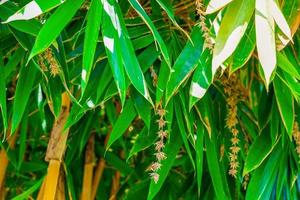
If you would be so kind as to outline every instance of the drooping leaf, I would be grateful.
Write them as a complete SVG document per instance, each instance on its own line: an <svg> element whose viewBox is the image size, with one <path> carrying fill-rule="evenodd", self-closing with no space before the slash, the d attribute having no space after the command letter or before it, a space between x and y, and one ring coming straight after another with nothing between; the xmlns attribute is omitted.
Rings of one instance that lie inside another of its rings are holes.
<svg viewBox="0 0 300 200"><path fill-rule="evenodd" d="M15 95L13 104L12 125L11 132L14 133L14 132L18 126L22 118L24 112L32 90L34 85L34 82L38 73L38 70L36 65L32 62L30 62L28 66L23 65L21 68L19 77L20 77L17 83Z"/></svg>
<svg viewBox="0 0 300 200"><path fill-rule="evenodd" d="M218 31L216 39L216 43L213 51L212 68L212 75L214 76L218 67L222 65L225 60L232 54L237 47L245 32L249 23L250 19L253 14L254 10L254 0L245 0L243 1L234 1L230 3L222 20L219 31Z"/></svg>
<svg viewBox="0 0 300 200"><path fill-rule="evenodd" d="M219 10L231 2L233 0L210 0L208 5L207 7L206 14L210 14L215 12Z"/></svg>
<svg viewBox="0 0 300 200"><path fill-rule="evenodd" d="M164 41L151 20L143 8L137 0L129 0L129 1L131 5L140 16L152 32L153 36L161 50L163 56L168 66L171 66L171 63L168 51Z"/></svg>
<svg viewBox="0 0 300 200"><path fill-rule="evenodd" d="M38 34L36 40L32 49L28 61L36 55L47 49L52 43L59 35L63 29L70 21L76 13L76 12L80 7L84 0L75 0L71 1L67 1L58 8L45 23Z"/></svg>
<svg viewBox="0 0 300 200"><path fill-rule="evenodd" d="M5 138L7 128L8 128L7 108L6 100L6 90L5 75L4 71L5 72L2 60L1 58L0 63L0 77L3 77L1 78L0 79L0 109L2 117L4 132L4 136ZM1 56L2 56L1 52L0 55Z"/></svg>
<svg viewBox="0 0 300 200"><path fill-rule="evenodd" d="M269 0L259 0L261 1L256 1L255 8L255 17L256 35L257 47L258 57L263 69L266 85L268 86L270 79L272 73L276 66L276 52L275 41L274 24L274 20L270 12L270 5Z"/></svg>
<svg viewBox="0 0 300 200"><path fill-rule="evenodd" d="M277 76L275 76L273 85L275 93L277 103L281 118L286 129L286 130L290 137L292 136L292 133L294 121L294 109L293 96L290 89L286 86L284 82Z"/></svg>
<svg viewBox="0 0 300 200"><path fill-rule="evenodd" d="M124 66L124 67L131 82L136 89L151 103L152 103L152 101L150 97L145 79L135 53L131 42L129 39L128 32L120 9L118 4L114 1L112 6L107 0L102 0L104 11L110 16L115 28L118 32L121 47L122 51L122 55Z"/></svg>
<svg viewBox="0 0 300 200"><path fill-rule="evenodd" d="M126 84L124 68L123 69L122 52L120 42L117 38L122 34L120 31L115 29L114 24L117 24L117 22L113 22L114 19L107 14L108 13L103 13L103 21L102 28L103 40L106 51L108 58L113 74L120 98L121 98L122 106L124 105L126 96Z"/></svg>
<svg viewBox="0 0 300 200"><path fill-rule="evenodd" d="M166 101L167 103L174 94L175 94L178 89L193 71L196 67L200 58L202 50L203 50L203 39L201 35L202 32L198 26L195 26L191 34L191 39L193 43L192 45L191 41L187 41L186 45L177 59L173 67L172 67L170 76L167 84L166 91Z"/></svg>
<svg viewBox="0 0 300 200"><path fill-rule="evenodd" d="M108 141L107 144L106 149L108 149L115 141L121 137L129 126L132 121L136 116L137 114L134 107L132 100L128 100L124 107L113 128Z"/></svg>
<svg viewBox="0 0 300 200"><path fill-rule="evenodd" d="M87 22L84 41L83 56L83 68L81 73L82 77L81 80L82 96L84 92L91 73L94 61L95 53L100 26L102 19L102 5L99 0L92 0L89 11L88 12Z"/></svg>
<svg viewBox="0 0 300 200"><path fill-rule="evenodd" d="M49 1L37 0L33 0L27 4L22 8L12 15L4 22L2 23L7 23L18 20L27 20L32 19L44 13L49 11L64 2L64 0L53 0Z"/></svg>
<svg viewBox="0 0 300 200"><path fill-rule="evenodd" d="M245 165L243 171L243 176L249 173L259 167L273 150L279 140L277 140L273 145L271 140L270 135L267 131L263 131L254 141L250 148L246 158Z"/></svg>

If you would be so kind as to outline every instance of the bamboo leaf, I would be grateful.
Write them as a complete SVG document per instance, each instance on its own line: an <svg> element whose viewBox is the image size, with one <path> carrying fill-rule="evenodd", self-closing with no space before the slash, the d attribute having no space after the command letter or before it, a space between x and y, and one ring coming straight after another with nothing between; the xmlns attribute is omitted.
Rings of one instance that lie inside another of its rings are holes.
<svg viewBox="0 0 300 200"><path fill-rule="evenodd" d="M234 1L229 5L223 18L216 38L216 43L213 51L212 68L212 75L214 76L218 67L222 65L225 60L232 54L237 47L245 32L249 23L250 19L253 14L254 10L254 0L245 0L243 1Z"/></svg>
<svg viewBox="0 0 300 200"><path fill-rule="evenodd" d="M31 51L30 55L28 59L29 61L31 59L36 55L47 49L52 43L59 35L61 32L70 21L83 2L85 0L75 0L73 1L68 1L61 5L51 16L46 22L43 26L38 34L33 47Z"/></svg>
<svg viewBox="0 0 300 200"><path fill-rule="evenodd" d="M130 80L134 87L152 104L152 101L149 94L146 82L139 63L136 56L126 28L122 13L118 5L114 0L112 5L106 0L102 0L103 7L105 11L111 18L113 24L118 33L119 38L122 51L122 58L124 65L125 69Z"/></svg>
<svg viewBox="0 0 300 200"><path fill-rule="evenodd" d="M84 92L92 70L97 42L98 37L100 28L100 26L102 19L102 5L99 0L92 0L90 8L87 15L87 24L86 28L84 41L83 58L83 67L81 75L82 75L81 84L82 92L82 96Z"/></svg>
<svg viewBox="0 0 300 200"><path fill-rule="evenodd" d="M64 0L53 0L49 1L37 0L33 0L27 4L22 8L12 15L4 22L2 23L7 23L18 20L27 20L32 19L46 12L47 12L56 7L64 2Z"/></svg>
<svg viewBox="0 0 300 200"><path fill-rule="evenodd" d="M116 140L120 138L129 126L132 121L136 116L137 115L132 101L130 100L128 100L124 107L113 128L108 141L107 144L106 149L108 149Z"/></svg>
<svg viewBox="0 0 300 200"><path fill-rule="evenodd" d="M266 86L268 86L270 79L272 73L276 66L276 52L275 41L274 24L274 20L270 13L269 0L262 0L260 1L256 1L255 8L255 15L256 35L257 45L258 57L263 69L264 75L266 82Z"/></svg>
<svg viewBox="0 0 300 200"><path fill-rule="evenodd" d="M5 71L2 60L1 58L0 63L0 77L4 77L2 78L0 78L0 108L2 116L2 119L4 131L4 139L6 135L6 131L8 127L7 109L6 100L6 90L5 75ZM2 53L0 53L0 56L2 56Z"/></svg>
<svg viewBox="0 0 300 200"><path fill-rule="evenodd" d="M28 67L27 68L24 64L21 68L19 77L20 77L17 83L15 95L13 104L12 125L11 132L14 133L20 122L22 118L24 112L32 90L34 86L34 82L38 73L37 65L36 67L33 62L30 62Z"/></svg>
<svg viewBox="0 0 300 200"><path fill-rule="evenodd" d="M232 1L233 0L210 0L208 5L207 7L206 14L211 14L219 10L224 7Z"/></svg>
<svg viewBox="0 0 300 200"><path fill-rule="evenodd" d="M286 86L284 82L283 83L279 77L275 76L273 85L275 93L277 103L279 112L285 128L289 136L292 137L292 133L294 121L294 109L293 96L290 89Z"/></svg>
<svg viewBox="0 0 300 200"><path fill-rule="evenodd" d="M254 141L250 148L246 158L245 165L243 171L243 176L244 176L254 170L259 167L273 150L279 140L277 140L273 145L269 134L267 131L263 131Z"/></svg>
<svg viewBox="0 0 300 200"><path fill-rule="evenodd" d="M167 103L174 94L175 94L178 89L189 76L193 71L196 67L200 58L202 52L203 44L203 39L201 35L201 31L199 27L195 26L191 34L191 39L193 43L192 45L191 41L187 41L187 42L184 48L178 58L177 58L175 63L171 70L171 73L167 84L166 91L166 101Z"/></svg>
<svg viewBox="0 0 300 200"><path fill-rule="evenodd" d="M129 0L129 1L131 5L140 16L149 28L151 31L155 40L156 42L157 40L158 45L160 48L163 56L168 66L172 66L171 65L169 54L167 50L167 48L164 42L156 28L151 20L143 8L137 0Z"/></svg>

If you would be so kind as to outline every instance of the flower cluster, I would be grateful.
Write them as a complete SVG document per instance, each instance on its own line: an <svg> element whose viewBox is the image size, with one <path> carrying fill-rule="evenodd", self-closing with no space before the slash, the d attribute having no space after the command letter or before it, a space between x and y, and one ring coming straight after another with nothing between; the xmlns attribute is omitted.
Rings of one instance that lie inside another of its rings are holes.
<svg viewBox="0 0 300 200"><path fill-rule="evenodd" d="M223 79L222 82L224 86L224 91L226 96L226 100L228 109L226 120L226 125L232 134L231 140L231 144L229 156L230 162L230 167L229 174L234 177L236 178L239 166L238 158L238 154L240 150L240 148L238 144L239 143L239 139L238 137L239 131L237 128L238 121L237 112L237 106L240 97L241 91L239 87L239 83L236 74L232 74L230 77L226 78Z"/></svg>
<svg viewBox="0 0 300 200"><path fill-rule="evenodd" d="M299 159L300 162L300 132L298 122L296 122L294 123L293 132L293 138L296 144L296 151L298 155Z"/></svg>
<svg viewBox="0 0 300 200"><path fill-rule="evenodd" d="M210 31L207 25L206 24L205 10L204 6L202 2L202 0L196 0L196 2L195 2L197 14L199 15L199 21L198 25L199 25L203 33L203 36L205 40L205 44L206 48L208 48L211 52L213 49L213 45L212 40L210 36Z"/></svg>
<svg viewBox="0 0 300 200"><path fill-rule="evenodd" d="M155 152L154 154L156 158L156 161L152 163L148 169L150 171L151 171L150 175L154 181L156 183L157 183L159 179L159 175L157 172L161 167L161 161L167 158L165 153L163 151L165 144L164 142L168 135L167 131L165 128L167 123L164 118L166 113L166 110L162 107L161 103L157 106L156 113L159 117L158 121L157 119L158 126L157 137L158 135L158 140L155 144Z"/></svg>
<svg viewBox="0 0 300 200"><path fill-rule="evenodd" d="M58 63L54 57L52 50L49 47L44 53L40 55L39 60L39 62L38 60L40 66L43 71L48 71L48 69L45 64L45 62L48 63L50 70L51 75L54 77L59 74L60 70L58 64Z"/></svg>

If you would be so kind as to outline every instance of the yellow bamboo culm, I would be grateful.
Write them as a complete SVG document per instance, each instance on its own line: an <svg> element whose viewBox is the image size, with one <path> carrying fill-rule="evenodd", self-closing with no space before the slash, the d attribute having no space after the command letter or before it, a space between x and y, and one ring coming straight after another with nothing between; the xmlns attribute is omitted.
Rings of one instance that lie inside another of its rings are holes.
<svg viewBox="0 0 300 200"><path fill-rule="evenodd" d="M0 188L0 193L3 193L5 189L4 186L4 181L7 168L9 162L7 154L5 149L1 149L0 154ZM18 130L18 128L14 135L12 137L11 134L11 125L9 125L8 132L9 137L8 138L8 145L10 149L14 149L15 144L17 136Z"/></svg>
<svg viewBox="0 0 300 200"><path fill-rule="evenodd" d="M70 104L70 100L66 92L62 94L62 111L60 115L54 124L51 132L51 136L48 145L45 160L49 162L47 173L47 175L40 189L37 200L49 200L60 199L58 200L64 199L64 190L58 190L58 187L64 187L64 181L61 166L65 150L69 130L68 129L64 131L64 126L66 122L69 112Z"/></svg>
<svg viewBox="0 0 300 200"><path fill-rule="evenodd" d="M96 198L97 190L101 180L103 172L105 168L106 164L106 162L104 158L100 158L100 159L97 165L94 176L93 180L92 191L92 200L94 200ZM106 145L110 136L110 134L107 134L104 142L104 145Z"/></svg>
<svg viewBox="0 0 300 200"><path fill-rule="evenodd" d="M91 200L92 198L92 187L93 179L94 161L94 135L93 133L89 140L86 148L85 157L84 173L83 180L82 191L81 196L81 200Z"/></svg>
<svg viewBox="0 0 300 200"><path fill-rule="evenodd" d="M97 189L100 183L100 181L102 177L102 175L106 165L106 162L102 157L98 163L95 173L93 181L92 190L92 199L96 199Z"/></svg>
<svg viewBox="0 0 300 200"><path fill-rule="evenodd" d="M60 161L56 160L50 160L49 164L48 169L45 186L43 198L43 200L54 200L55 198L57 185L59 177L60 171L60 165L61 165Z"/></svg>

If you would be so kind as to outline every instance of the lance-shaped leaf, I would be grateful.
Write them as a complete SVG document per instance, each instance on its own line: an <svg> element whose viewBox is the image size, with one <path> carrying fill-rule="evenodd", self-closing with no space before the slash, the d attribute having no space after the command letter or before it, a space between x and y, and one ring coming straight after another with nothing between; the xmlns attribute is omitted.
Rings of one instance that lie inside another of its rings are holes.
<svg viewBox="0 0 300 200"><path fill-rule="evenodd" d="M291 31L287 22L285 19L285 18L280 9L276 3L275 0L271 0L270 3L270 5L271 13L276 23L280 29L285 35L289 40L293 40L292 39Z"/></svg>
<svg viewBox="0 0 300 200"><path fill-rule="evenodd" d="M203 43L202 32L198 26L195 26L191 34L191 39L193 43L192 45L191 41L187 41L186 45L177 59L172 69L171 68L171 73L167 84L166 91L166 97L167 103L170 99L172 95L173 96L178 89L189 76L193 71L196 67L200 58L201 54L203 50Z"/></svg>
<svg viewBox="0 0 300 200"><path fill-rule="evenodd" d="M137 114L135 110L133 102L130 100L128 100L124 107L114 126L109 138L106 149L108 149L116 140L120 138L129 126L132 121L136 116Z"/></svg>
<svg viewBox="0 0 300 200"><path fill-rule="evenodd" d="M225 16L223 18L221 23L220 28L217 34L215 46L213 51L212 70L213 77L219 66L221 66L226 59L232 54L237 47L245 32L249 23L251 17L254 11L254 0L246 0L242 1L234 1L230 4L226 10Z"/></svg>
<svg viewBox="0 0 300 200"><path fill-rule="evenodd" d="M84 41L83 58L83 67L81 75L82 75L81 84L82 91L82 95L83 95L88 81L91 73L94 59L97 42L100 27L102 16L102 9L103 11L102 5L99 0L92 0L92 2L89 10L88 11L87 23L86 28Z"/></svg>
<svg viewBox="0 0 300 200"><path fill-rule="evenodd" d="M103 40L106 51L110 65L110 66L112 70L115 82L121 99L122 105L123 106L125 101L126 95L126 85L125 74L123 66L122 56L122 52L119 39L118 30L116 30L113 24L117 24L119 22L112 22L113 18L111 18L106 12L104 13L103 14L103 19L102 30Z"/></svg>
<svg viewBox="0 0 300 200"><path fill-rule="evenodd" d="M6 131L8 127L7 113L6 96L6 91L5 74L4 66L1 58L0 63L0 96L0 109L2 116L4 131L4 136L5 138ZM2 55L0 52L0 56L2 57Z"/></svg>
<svg viewBox="0 0 300 200"><path fill-rule="evenodd" d="M275 94L279 112L285 128L286 128L287 132L291 138L292 134L292 133L294 121L294 109L293 96L291 91L281 79L277 76L275 76L273 85L274 87Z"/></svg>
<svg viewBox="0 0 300 200"><path fill-rule="evenodd" d="M27 68L24 64L21 68L19 75L19 79L17 83L15 95L13 104L12 125L11 133L15 133L14 132L18 126L22 118L24 112L32 90L34 86L34 82L37 74L38 74L38 70L34 63L30 62L28 67Z"/></svg>
<svg viewBox="0 0 300 200"><path fill-rule="evenodd" d="M163 40L153 23L150 18L147 14L143 8L137 0L129 0L130 3L135 10L140 16L149 28L151 31L155 40L158 44L159 47L166 62L169 66L171 65L170 60L169 54L168 53L167 48Z"/></svg>
<svg viewBox="0 0 300 200"><path fill-rule="evenodd" d="M147 86L142 70L138 61L131 41L129 38L128 32L125 23L121 10L118 4L113 0L111 5L107 0L102 0L103 7L106 14L110 16L112 22L114 27L118 33L118 37L113 39L118 39L121 47L122 53L122 58L125 70L131 82L136 89L151 103L152 103L148 90Z"/></svg>
<svg viewBox="0 0 300 200"><path fill-rule="evenodd" d="M210 1L207 7L206 14L210 14L215 12L219 10L231 2L233 0L210 0Z"/></svg>
<svg viewBox="0 0 300 200"><path fill-rule="evenodd" d="M263 131L254 141L250 148L246 158L245 165L243 171L243 176L249 173L259 167L272 151L273 149L276 145L279 140L277 138L277 140L273 145L270 137L270 133L267 131Z"/></svg>
<svg viewBox="0 0 300 200"><path fill-rule="evenodd" d="M43 26L38 35L37 36L36 40L32 49L28 60L29 60L34 57L34 56L47 49L51 44L59 35L60 33L70 21L72 19L76 12L80 7L84 0L75 0L71 1L67 1L58 8L50 17Z"/></svg>
<svg viewBox="0 0 300 200"><path fill-rule="evenodd" d="M49 11L64 2L64 0L52 0L48 1L40 0L33 0L27 4L22 8L12 15L4 22L2 23L7 23L18 20L27 20L32 19L44 13Z"/></svg>
<svg viewBox="0 0 300 200"><path fill-rule="evenodd" d="M175 18L174 13L172 11L172 7L166 3L165 2L164 0L156 0L156 1L166 13L167 14L169 18L175 26L187 36L187 38L189 38L190 40L189 34L182 28L180 26L177 22Z"/></svg>
<svg viewBox="0 0 300 200"><path fill-rule="evenodd" d="M275 41L274 24L274 20L271 14L269 0L258 0L260 1L256 1L255 10L255 14L256 36L258 56L258 57L263 69L266 82L266 85L268 85L272 73L276 66L276 52Z"/></svg>
<svg viewBox="0 0 300 200"><path fill-rule="evenodd" d="M206 49L202 55L197 67L193 75L193 76L190 88L190 90L189 109L191 109L194 104L200 99L204 96L212 81L211 68L211 57L210 53L208 49Z"/></svg>

